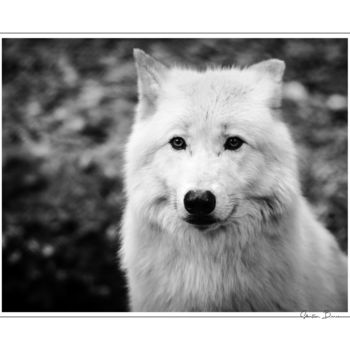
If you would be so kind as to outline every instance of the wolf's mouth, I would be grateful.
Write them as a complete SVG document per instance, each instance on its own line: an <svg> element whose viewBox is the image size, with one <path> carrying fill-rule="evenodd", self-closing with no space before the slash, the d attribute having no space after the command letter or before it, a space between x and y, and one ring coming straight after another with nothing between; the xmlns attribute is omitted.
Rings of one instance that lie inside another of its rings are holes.
<svg viewBox="0 0 350 350"><path fill-rule="evenodd" d="M214 217L209 215L205 216L201 215L202 216L194 215L188 215L184 220L188 223L193 225L200 229L204 229L214 224L218 223L218 219L214 218Z"/></svg>

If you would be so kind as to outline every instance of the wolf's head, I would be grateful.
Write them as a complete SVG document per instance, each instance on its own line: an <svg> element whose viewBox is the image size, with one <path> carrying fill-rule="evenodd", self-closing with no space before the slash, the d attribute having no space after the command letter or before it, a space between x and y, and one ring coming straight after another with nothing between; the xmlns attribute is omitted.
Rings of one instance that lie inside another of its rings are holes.
<svg viewBox="0 0 350 350"><path fill-rule="evenodd" d="M210 230L236 222L247 216L262 221L277 219L292 202L299 189L298 184L294 146L286 127L278 115L281 99L281 84L285 65L282 61L275 59L264 61L244 69L233 68L211 69L202 72L190 69L177 67L169 68L136 48L134 52L138 76L139 101L136 118L127 149L126 183L128 197L138 214L146 216L151 222L164 228L183 227Z"/></svg>

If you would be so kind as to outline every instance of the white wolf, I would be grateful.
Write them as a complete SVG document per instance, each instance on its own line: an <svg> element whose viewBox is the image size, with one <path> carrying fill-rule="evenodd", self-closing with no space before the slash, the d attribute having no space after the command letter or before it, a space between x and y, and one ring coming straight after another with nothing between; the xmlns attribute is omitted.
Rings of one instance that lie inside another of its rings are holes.
<svg viewBox="0 0 350 350"><path fill-rule="evenodd" d="M136 48L134 53L138 75L139 101L135 123L127 146L125 175L127 203L123 218L121 260L127 276L131 311L138 311L347 311L347 258L340 250L335 239L315 218L300 191L295 148L287 128L278 115L281 96L281 83L285 65L281 60L273 59L261 62L244 69L232 68L212 68L202 71L178 67L169 68Z"/></svg>

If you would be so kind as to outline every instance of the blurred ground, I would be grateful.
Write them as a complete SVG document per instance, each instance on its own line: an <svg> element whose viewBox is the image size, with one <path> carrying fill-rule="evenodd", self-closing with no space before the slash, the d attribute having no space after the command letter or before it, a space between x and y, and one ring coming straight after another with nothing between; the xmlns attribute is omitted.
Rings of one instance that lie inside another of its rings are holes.
<svg viewBox="0 0 350 350"><path fill-rule="evenodd" d="M318 216L335 235L343 250L347 252L347 39L341 39L262 39L224 39L123 40L77 39L60 40L46 39L5 39L3 43L3 237L3 311L127 311L123 274L117 268L116 250L118 246L117 232L123 204L121 171L123 147L131 125L136 96L136 77L131 51L135 47L141 48L166 62L181 62L202 66L209 63L224 65L238 64L246 65L271 57L283 59L287 64L284 106L284 118L291 127L300 152L300 171L305 195L313 205Z"/></svg>

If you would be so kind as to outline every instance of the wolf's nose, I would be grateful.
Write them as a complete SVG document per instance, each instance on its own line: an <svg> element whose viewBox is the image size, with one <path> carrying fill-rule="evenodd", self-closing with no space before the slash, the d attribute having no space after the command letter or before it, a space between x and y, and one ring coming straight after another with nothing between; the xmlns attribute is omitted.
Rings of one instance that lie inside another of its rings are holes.
<svg viewBox="0 0 350 350"><path fill-rule="evenodd" d="M191 191L187 192L184 198L184 204L185 208L190 214L199 215L207 215L211 213L215 208L216 203L216 199L213 193L209 191L202 191L196 190L198 191Z"/></svg>

